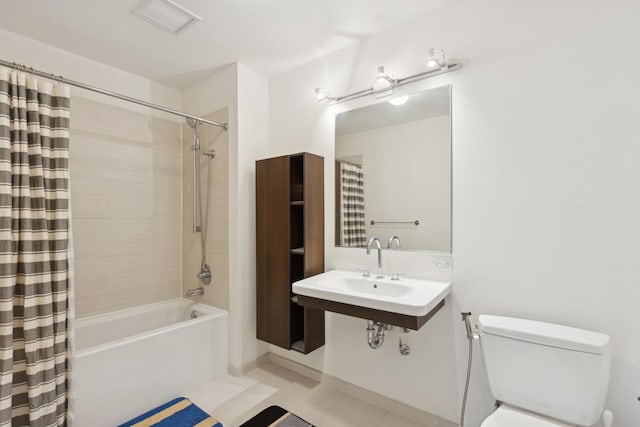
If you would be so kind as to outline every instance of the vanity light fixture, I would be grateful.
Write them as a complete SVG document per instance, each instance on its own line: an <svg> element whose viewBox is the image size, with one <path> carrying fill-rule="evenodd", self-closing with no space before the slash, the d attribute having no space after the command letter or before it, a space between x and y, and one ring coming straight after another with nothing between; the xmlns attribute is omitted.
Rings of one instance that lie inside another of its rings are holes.
<svg viewBox="0 0 640 427"><path fill-rule="evenodd" d="M394 88L398 82L389 75L384 72L384 66L379 66L377 70L378 74L376 79L374 82L372 87L376 98L379 98L392 95L394 92Z"/></svg>
<svg viewBox="0 0 640 427"><path fill-rule="evenodd" d="M457 70L462 67L462 63L457 60L446 61L445 57L445 53L443 49L429 49L429 58L427 62L427 71L423 72L399 79L394 78L385 72L384 66L379 66L377 70L377 76L371 88L336 97L332 96L328 90L323 88L316 88L315 91L318 102L322 102L328 105L337 104L370 95L374 95L377 98L392 95L396 87L411 83L437 75ZM390 101L393 105L402 105L406 100L402 101L402 96Z"/></svg>
<svg viewBox="0 0 640 427"><path fill-rule="evenodd" d="M316 88L315 91L318 102L330 103L336 100L335 99L335 98L331 96L330 92L327 89L323 88Z"/></svg>
<svg viewBox="0 0 640 427"><path fill-rule="evenodd" d="M445 53L443 49L438 49L430 48L429 53L428 59L426 64L428 68L432 68L437 67L442 68L447 66L445 59Z"/></svg>
<svg viewBox="0 0 640 427"><path fill-rule="evenodd" d="M392 77L385 73L384 68L384 66L379 66L377 70L378 74L376 80L377 83L389 86L393 86L398 82L392 78Z"/></svg>

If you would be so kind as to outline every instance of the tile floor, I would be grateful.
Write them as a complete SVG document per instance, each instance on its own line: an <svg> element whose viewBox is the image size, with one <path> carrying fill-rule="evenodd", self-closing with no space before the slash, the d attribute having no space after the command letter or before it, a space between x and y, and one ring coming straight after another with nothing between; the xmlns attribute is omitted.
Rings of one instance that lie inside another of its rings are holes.
<svg viewBox="0 0 640 427"><path fill-rule="evenodd" d="M435 425L420 424L350 395L329 385L320 383L273 363L269 363L250 371L245 376L237 377L228 375L186 394L188 398L218 419L226 427L237 427L268 406L278 405L292 412L319 427L440 427Z"/></svg>

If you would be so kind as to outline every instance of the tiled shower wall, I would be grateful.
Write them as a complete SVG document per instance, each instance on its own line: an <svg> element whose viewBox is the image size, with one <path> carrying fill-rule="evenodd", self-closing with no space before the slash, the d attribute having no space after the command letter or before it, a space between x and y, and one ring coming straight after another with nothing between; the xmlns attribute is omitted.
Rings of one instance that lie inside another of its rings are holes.
<svg viewBox="0 0 640 427"><path fill-rule="evenodd" d="M212 149L216 151L216 158L208 160L204 155L200 157L201 172L202 204L206 204L207 170L209 166L209 212L207 226L207 261L211 268L213 280L210 285L204 285L205 292L203 296L195 297L195 300L224 309L229 309L229 189L229 168L228 131L209 125L200 125L198 129L202 149ZM182 274L183 292L201 286L196 276L200 269L201 255L200 235L192 232L193 193L192 178L193 162L192 158L193 132L188 126L183 125L183 142L183 221L182 238L183 244L182 263L183 267ZM227 108L204 116L204 118L221 123L229 121Z"/></svg>
<svg viewBox="0 0 640 427"><path fill-rule="evenodd" d="M75 284L76 316L81 317L174 298L180 295L181 271L181 124L74 96L71 106L71 131L70 158L73 229L75 256Z"/></svg>

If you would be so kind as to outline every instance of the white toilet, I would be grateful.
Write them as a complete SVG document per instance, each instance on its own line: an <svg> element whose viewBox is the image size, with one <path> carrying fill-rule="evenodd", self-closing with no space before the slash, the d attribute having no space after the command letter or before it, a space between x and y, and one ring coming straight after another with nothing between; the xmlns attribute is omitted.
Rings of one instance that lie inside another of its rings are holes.
<svg viewBox="0 0 640 427"><path fill-rule="evenodd" d="M601 418L608 385L610 366L610 338L604 334L553 324L521 319L488 315L480 315L478 321L478 326L481 333L481 344L493 398L501 404L481 425L481 427L533 427L594 426Z"/></svg>

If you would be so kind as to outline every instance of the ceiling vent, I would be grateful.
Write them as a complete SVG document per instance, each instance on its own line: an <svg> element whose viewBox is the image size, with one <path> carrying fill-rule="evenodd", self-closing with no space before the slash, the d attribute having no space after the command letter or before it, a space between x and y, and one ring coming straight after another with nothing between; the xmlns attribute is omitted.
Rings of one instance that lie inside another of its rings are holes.
<svg viewBox="0 0 640 427"><path fill-rule="evenodd" d="M144 20L156 26L177 36L194 24L202 19L202 18L171 0L143 0L133 11L134 14Z"/></svg>

